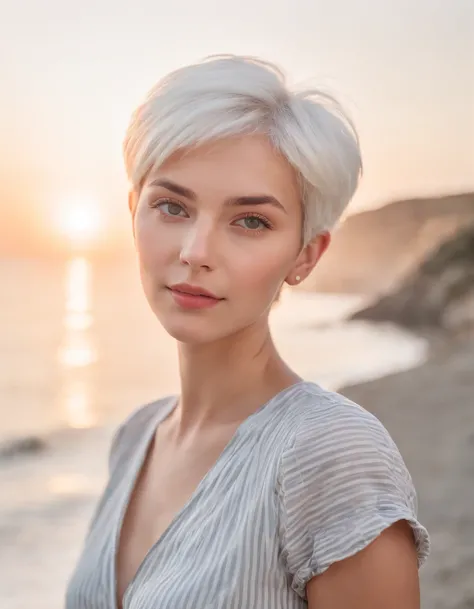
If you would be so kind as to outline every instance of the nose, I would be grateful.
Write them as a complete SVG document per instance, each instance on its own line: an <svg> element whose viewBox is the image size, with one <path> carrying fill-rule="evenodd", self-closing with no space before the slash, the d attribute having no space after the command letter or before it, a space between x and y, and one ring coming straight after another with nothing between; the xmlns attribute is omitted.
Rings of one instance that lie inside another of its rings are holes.
<svg viewBox="0 0 474 609"><path fill-rule="evenodd" d="M202 269L211 270L214 266L214 244L215 236L210 225L202 224L196 222L185 234L183 240L180 253L180 262L195 269Z"/></svg>

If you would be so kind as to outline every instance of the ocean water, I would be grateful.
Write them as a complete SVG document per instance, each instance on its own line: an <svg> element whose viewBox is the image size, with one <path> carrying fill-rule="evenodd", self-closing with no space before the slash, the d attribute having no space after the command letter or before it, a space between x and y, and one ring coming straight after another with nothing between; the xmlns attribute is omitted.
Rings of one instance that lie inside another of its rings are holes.
<svg viewBox="0 0 474 609"><path fill-rule="evenodd" d="M63 428L85 428L116 423L137 406L178 389L177 357L174 342L163 330L149 309L142 292L134 262L93 263L82 257L75 257L60 263L41 260L0 260L0 438L29 434L40 434ZM353 296L309 294L287 290L271 314L271 326L276 343L291 366L304 377L332 389L417 365L426 357L427 346L422 339L394 326L346 321L347 315L362 305L362 299Z"/></svg>
<svg viewBox="0 0 474 609"><path fill-rule="evenodd" d="M106 479L109 444L115 425L137 406L179 388L175 343L162 329L145 302L134 263L94 264L79 256L60 264L37 260L0 260L0 447L4 438L60 430L47 438L47 449L31 458L3 459L0 468L0 607L7 609L59 609L64 606L64 591L75 564L91 516ZM361 299L344 295L317 295L286 291L270 316L273 334L283 356L302 376L332 389L419 364L426 356L427 347L423 340L392 326L347 322L346 316L361 305Z"/></svg>

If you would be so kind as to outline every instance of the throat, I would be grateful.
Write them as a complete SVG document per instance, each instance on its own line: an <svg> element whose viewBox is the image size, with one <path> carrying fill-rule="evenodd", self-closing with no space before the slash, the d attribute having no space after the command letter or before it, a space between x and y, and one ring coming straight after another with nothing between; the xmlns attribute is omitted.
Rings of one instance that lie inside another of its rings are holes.
<svg viewBox="0 0 474 609"><path fill-rule="evenodd" d="M238 425L281 391L300 381L300 377L287 368L274 371L262 370L259 375L254 374L250 377L234 378L231 373L227 376L221 376L214 379L212 383L201 383L199 387L192 385L184 386L174 415L179 435L185 435L187 431L197 428L203 428L215 426L230 427Z"/></svg>
<svg viewBox="0 0 474 609"><path fill-rule="evenodd" d="M178 353L181 383L181 393L178 407L175 413L179 422L179 435L185 434L188 429L216 424L231 425L241 422L277 393L301 379L282 360L275 347L267 324L260 327L251 327L215 343L200 345L180 344Z"/></svg>

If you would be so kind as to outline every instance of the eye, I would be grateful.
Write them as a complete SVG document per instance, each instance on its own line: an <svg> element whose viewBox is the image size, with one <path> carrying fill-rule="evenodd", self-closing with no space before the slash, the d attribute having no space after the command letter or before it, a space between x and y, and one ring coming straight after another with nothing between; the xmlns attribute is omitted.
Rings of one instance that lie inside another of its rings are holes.
<svg viewBox="0 0 474 609"><path fill-rule="evenodd" d="M171 200L163 200L156 202L153 206L159 209L162 214L166 216L177 217L188 217L187 213L183 207L183 206L176 202Z"/></svg>
<svg viewBox="0 0 474 609"><path fill-rule="evenodd" d="M234 223L249 231L255 232L270 228L271 228L270 222L265 218L255 214L251 214L239 219Z"/></svg>

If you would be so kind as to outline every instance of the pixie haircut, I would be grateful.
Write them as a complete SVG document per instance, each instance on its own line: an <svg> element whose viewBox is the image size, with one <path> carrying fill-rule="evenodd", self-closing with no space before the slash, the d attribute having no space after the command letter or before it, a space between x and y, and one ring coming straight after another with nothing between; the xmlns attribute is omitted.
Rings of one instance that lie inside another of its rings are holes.
<svg viewBox="0 0 474 609"><path fill-rule="evenodd" d="M156 84L133 114L125 138L123 148L125 165L131 188L139 193L149 172L157 168L176 152L195 148L212 141L234 136L263 134L295 170L300 188L304 222L303 237L305 244L319 233L333 229L355 192L362 169L361 154L356 130L338 102L329 94L313 89L293 91L287 87L283 73L273 64L254 58L228 55L209 58L199 63L173 71Z"/></svg>

